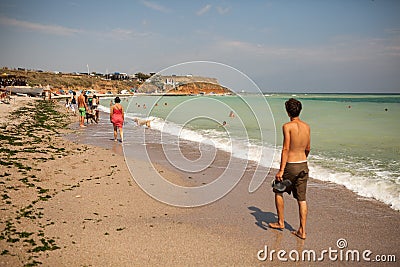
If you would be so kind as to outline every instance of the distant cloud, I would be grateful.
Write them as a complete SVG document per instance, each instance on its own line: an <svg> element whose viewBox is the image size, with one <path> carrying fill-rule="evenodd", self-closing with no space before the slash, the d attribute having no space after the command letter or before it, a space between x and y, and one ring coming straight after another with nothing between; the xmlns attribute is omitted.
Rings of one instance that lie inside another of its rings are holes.
<svg viewBox="0 0 400 267"><path fill-rule="evenodd" d="M80 4L79 4L75 2L69 1L71 2L67 2L67 4L71 5L69 6L80 7Z"/></svg>
<svg viewBox="0 0 400 267"><path fill-rule="evenodd" d="M278 58L279 60L290 59L302 60L304 62L326 62L347 63L379 61L388 56L393 57L400 57L400 39L383 39L365 38L359 39L351 37L343 37L332 39L330 43L324 45L314 46L293 47L289 46L277 46L265 44L254 43L238 40L221 40L216 43L217 47L217 51L229 53L234 52L249 58L264 58L269 59Z"/></svg>
<svg viewBox="0 0 400 267"><path fill-rule="evenodd" d="M137 32L131 29L128 29L116 28L108 32L101 32L100 31L99 36L110 38L116 40L127 40L132 39L136 37L143 37L151 35L151 33L144 33Z"/></svg>
<svg viewBox="0 0 400 267"><path fill-rule="evenodd" d="M399 57L400 55L400 46L388 46L390 47L386 47L386 54L395 57L393 56Z"/></svg>
<svg viewBox="0 0 400 267"><path fill-rule="evenodd" d="M219 6L215 8L217 9L217 10L220 15L223 15L229 12L230 11L230 7L228 7L224 8Z"/></svg>
<svg viewBox="0 0 400 267"><path fill-rule="evenodd" d="M201 16L208 12L212 6L209 4L207 4L207 5L203 7L195 13L198 14L196 15Z"/></svg>
<svg viewBox="0 0 400 267"><path fill-rule="evenodd" d="M57 35L68 36L80 33L82 32L82 30L55 25L49 25L19 20L12 18L5 17L1 16L0 19L0 24L7 26L17 27L33 31L36 31L48 34Z"/></svg>
<svg viewBox="0 0 400 267"><path fill-rule="evenodd" d="M212 6L211 4L208 4L206 5L196 12L196 15L201 16L205 14L211 10ZM215 8L220 15L223 15L229 12L230 11L230 7L222 8L224 7L217 6Z"/></svg>
<svg viewBox="0 0 400 267"><path fill-rule="evenodd" d="M165 13L167 13L171 12L171 9L170 9L166 7L161 5L154 2L148 1L142 1L143 4L147 7L151 9Z"/></svg>
<svg viewBox="0 0 400 267"><path fill-rule="evenodd" d="M127 29L116 28L111 31L111 34L117 36L130 36L134 34L135 33L131 30Z"/></svg>
<svg viewBox="0 0 400 267"><path fill-rule="evenodd" d="M385 32L389 34L394 34L399 35L400 33L400 28L392 28L388 29L385 29Z"/></svg>
<svg viewBox="0 0 400 267"><path fill-rule="evenodd" d="M220 42L219 41L218 46L225 49L226 52L232 49L242 55L247 55L248 57L261 58L263 57L271 59L274 58L279 58L280 60L287 59L319 60L325 60L340 61L337 53L338 51L333 47L328 46L314 47L298 47L276 46L272 46L235 40L224 40ZM343 58L350 61L350 58L345 57Z"/></svg>

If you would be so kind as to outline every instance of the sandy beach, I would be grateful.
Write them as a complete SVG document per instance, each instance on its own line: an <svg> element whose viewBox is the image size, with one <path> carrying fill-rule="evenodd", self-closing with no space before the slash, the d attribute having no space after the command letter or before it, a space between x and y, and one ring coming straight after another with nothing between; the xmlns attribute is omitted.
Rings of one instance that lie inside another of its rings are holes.
<svg viewBox="0 0 400 267"><path fill-rule="evenodd" d="M195 208L179 208L162 203L147 195L135 182L126 164L121 144L112 141L112 136L92 133L103 132L103 126L111 131L112 125L90 125L84 129L79 129L76 117L66 114L63 105L28 98L16 98L10 105L0 104L1 144L0 187L2 192L0 228L0 266L233 266L344 266L397 266L393 259L400 260L399 241L400 214L381 202L361 197L339 185L310 179L307 194L309 209L306 240L301 240L290 233L298 227L297 203L292 197L285 195L285 210L286 228L281 231L268 228L267 224L276 220L274 196L269 183L277 170L272 170L263 184L256 192L249 194L248 188L254 169L250 163L238 185L226 196L211 204ZM225 152L218 151L216 159L209 168L192 175L178 170L168 163L160 146L152 145L148 148L158 171L171 182L186 186L195 186L210 182L227 166ZM133 176L146 177L146 170L154 168L139 155L129 160L140 166ZM316 251L316 260L301 260L301 253L305 250ZM344 259L348 250L361 252L359 261ZM289 256L290 250L300 252L300 260L294 261ZM318 262L323 250L337 250L330 259L326 252ZM188 145L184 150L189 155L197 155ZM279 260L277 255L279 250L287 252ZM347 246L339 247L338 240L346 241ZM372 252L364 258L362 253L368 250ZM266 247L269 257L263 258ZM378 257L387 261L377 263ZM107 121L107 114L102 114L103 119Z"/></svg>

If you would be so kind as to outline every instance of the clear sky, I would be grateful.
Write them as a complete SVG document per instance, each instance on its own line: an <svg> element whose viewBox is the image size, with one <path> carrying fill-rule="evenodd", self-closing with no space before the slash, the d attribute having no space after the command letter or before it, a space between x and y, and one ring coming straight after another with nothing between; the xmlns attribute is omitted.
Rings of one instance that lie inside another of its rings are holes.
<svg viewBox="0 0 400 267"><path fill-rule="evenodd" d="M132 0L128 1L26 0L0 0L0 66L17 67L66 72L86 72L88 64L91 72L125 72L131 74L138 72L157 72L172 65L189 61L211 61L223 63L239 70L251 78L263 91L276 92L400 92L400 0L325 0L303 1L299 0L265 1L230 1L226 0L190 1Z"/></svg>

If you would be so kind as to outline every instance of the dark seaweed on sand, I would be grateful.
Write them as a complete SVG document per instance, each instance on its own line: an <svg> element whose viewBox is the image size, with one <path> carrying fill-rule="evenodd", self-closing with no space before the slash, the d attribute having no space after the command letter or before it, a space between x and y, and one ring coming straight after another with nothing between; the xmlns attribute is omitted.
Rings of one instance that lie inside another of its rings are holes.
<svg viewBox="0 0 400 267"><path fill-rule="evenodd" d="M13 186L8 183L18 181L27 188L32 188L36 191L35 199L31 204L17 210L14 218L0 218L0 222L2 226L0 234L0 241L9 243L13 247L18 247L26 250L27 255L29 255L28 261L24 266L36 266L42 263L34 259L42 253L60 248L56 244L54 239L45 236L43 229L48 225L54 224L51 222L45 225L36 220L42 218L44 215L36 205L39 201L46 201L53 197L55 193L51 193L50 190L37 185L41 181L30 171L41 171L35 168L35 161L43 162L55 159L55 156L62 157L66 155L66 150L62 147L56 147L52 142L52 136L60 134L60 130L66 128L69 122L66 115L57 111L57 104L51 101L37 100L32 105L19 108L10 114L8 122L0 126L0 165L2 170L0 174L1 196L0 200L3 203L2 210L9 209L3 204L14 207L11 191L19 191L18 187ZM37 232L18 231L22 219L32 220L40 230ZM14 169L18 170L18 177L13 177L8 170ZM3 250L0 255L15 256L8 250Z"/></svg>

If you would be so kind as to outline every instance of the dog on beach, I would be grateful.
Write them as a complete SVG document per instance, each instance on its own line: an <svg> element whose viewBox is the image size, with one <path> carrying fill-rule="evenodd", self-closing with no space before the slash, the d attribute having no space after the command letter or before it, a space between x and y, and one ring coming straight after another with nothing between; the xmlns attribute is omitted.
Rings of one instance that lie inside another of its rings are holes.
<svg viewBox="0 0 400 267"><path fill-rule="evenodd" d="M153 119L146 119L134 118L133 121L139 126L145 126L149 128L151 128L150 123Z"/></svg>
<svg viewBox="0 0 400 267"><path fill-rule="evenodd" d="M89 124L89 119L91 122L92 123L98 123L96 119L96 118L95 114L91 111L87 111L89 112L86 112L86 116L87 124Z"/></svg>

